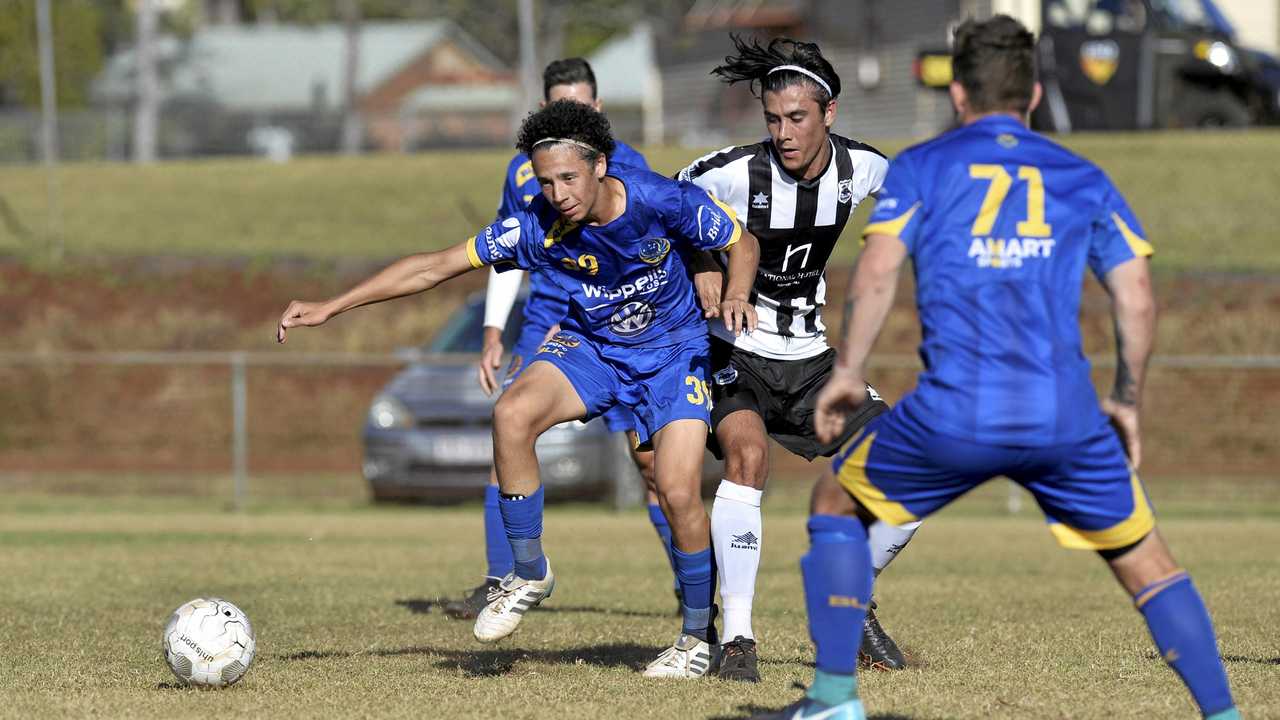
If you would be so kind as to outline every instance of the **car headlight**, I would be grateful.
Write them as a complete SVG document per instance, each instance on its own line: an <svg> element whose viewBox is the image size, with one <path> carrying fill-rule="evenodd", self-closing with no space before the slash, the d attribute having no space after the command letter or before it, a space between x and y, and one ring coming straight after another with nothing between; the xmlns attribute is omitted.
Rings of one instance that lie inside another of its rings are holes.
<svg viewBox="0 0 1280 720"><path fill-rule="evenodd" d="M1194 53L1197 58L1206 61L1226 74L1233 74L1238 67L1237 55L1234 49L1224 42L1202 40L1194 46Z"/></svg>
<svg viewBox="0 0 1280 720"><path fill-rule="evenodd" d="M368 421L370 425L381 429L408 428L413 426L413 417L403 403L389 395L378 395L371 405L368 414Z"/></svg>

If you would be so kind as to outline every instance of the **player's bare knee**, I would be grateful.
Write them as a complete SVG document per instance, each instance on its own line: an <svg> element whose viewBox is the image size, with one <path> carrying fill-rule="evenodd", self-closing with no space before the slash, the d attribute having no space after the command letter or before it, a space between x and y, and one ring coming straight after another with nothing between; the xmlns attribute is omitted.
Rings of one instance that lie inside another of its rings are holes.
<svg viewBox="0 0 1280 720"><path fill-rule="evenodd" d="M525 443L536 439L538 433L534 426L536 417L526 402L521 402L519 396L504 394L495 405L493 413L493 429L495 442Z"/></svg>
<svg viewBox="0 0 1280 720"><path fill-rule="evenodd" d="M728 452L725 462L726 478L733 483L762 490L764 487L768 471L768 449L766 443L751 441L735 443Z"/></svg>
<svg viewBox="0 0 1280 720"><path fill-rule="evenodd" d="M679 515L696 508L701 509L701 497L697 487L686 487L687 483L674 487L659 487L657 493L664 510L670 509L672 513Z"/></svg>
<svg viewBox="0 0 1280 720"><path fill-rule="evenodd" d="M858 516L860 508L852 496L838 483L833 475L825 472L814 485L811 495L810 511L811 515L829 515Z"/></svg>

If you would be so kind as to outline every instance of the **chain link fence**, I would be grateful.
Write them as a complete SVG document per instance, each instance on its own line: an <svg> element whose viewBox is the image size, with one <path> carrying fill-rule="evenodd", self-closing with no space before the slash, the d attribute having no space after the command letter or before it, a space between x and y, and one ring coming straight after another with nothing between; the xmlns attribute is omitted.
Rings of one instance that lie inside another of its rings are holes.
<svg viewBox="0 0 1280 720"><path fill-rule="evenodd" d="M361 474L361 430L374 395L408 361L432 361L430 356L219 352L176 353L0 353L0 399L6 411L0 423L0 490L192 494L239 503L250 497L366 497L368 490ZM1153 359L1144 402L1144 477L1150 485L1168 483L1168 490L1207 500L1274 498L1280 449L1275 440L1280 421L1280 356L1158 356ZM919 364L912 356L877 357L870 378L891 403L913 387ZM811 479L816 469L776 448L773 457L775 477ZM1095 361L1095 379L1101 392L1111 385L1110 361Z"/></svg>

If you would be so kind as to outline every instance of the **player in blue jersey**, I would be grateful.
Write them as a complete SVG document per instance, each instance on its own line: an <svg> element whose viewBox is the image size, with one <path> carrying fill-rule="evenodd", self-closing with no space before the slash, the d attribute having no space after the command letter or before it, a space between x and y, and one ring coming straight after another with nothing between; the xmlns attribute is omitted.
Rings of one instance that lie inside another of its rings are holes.
<svg viewBox="0 0 1280 720"><path fill-rule="evenodd" d="M505 376L500 382L496 374L505 350L501 338L525 273L518 270L502 273L491 269L486 296L483 349L478 365L478 378L482 389L489 394L510 385L531 359L550 331L566 314L568 301L541 269L529 272L529 290L523 312L524 322L512 352ZM488 594L514 566L499 507L499 490L495 471L486 489L484 504L484 523L487 569L482 582L466 592L462 598L445 604L443 613L456 619L474 619L487 603ZM602 108L594 73L589 63L580 57L552 61L543 71L544 99L540 106L563 99L585 103L599 112ZM528 156L519 151L508 165L496 219L500 220L526 208L540 190ZM615 147L607 159L612 167L624 165L647 170L648 166L640 152L615 139ZM649 515L670 562L671 529L658 504L654 493L650 490ZM634 439L633 419L626 408L619 406L605 412L604 421L611 432L626 432ZM632 457L642 477L651 486L653 467L652 451L636 450L632 441Z"/></svg>
<svg viewBox="0 0 1280 720"><path fill-rule="evenodd" d="M820 438L839 434L847 410L864 399L864 363L892 305L900 267L908 255L914 264L924 367L916 389L848 442L815 490L808 528L812 546L801 562L811 635L817 647L816 678L805 699L785 711L785 718L863 718L855 676L856 641L872 583L865 522L873 518L898 525L924 518L993 476L1006 475L1033 493L1061 546L1097 550L1132 597L1165 660L1178 672L1206 718L1237 718L1207 610L1186 572L1179 569L1157 530L1149 501L1135 472L1141 461L1139 410L1145 371L1154 336L1155 304L1151 293L1147 257L1153 253L1136 218L1104 172L1025 126L1041 91L1035 80L1033 36L1013 18L998 15L984 22L966 21L955 32L951 93L962 127L905 151L891 163L881 197L864 232L865 242L849 292L848 330L839 364L820 396L815 421ZM1113 394L1099 405L1082 348L1078 324L1082 276L1088 267L1110 293L1117 334L1118 369Z"/></svg>
<svg viewBox="0 0 1280 720"><path fill-rule="evenodd" d="M584 104L564 100L552 103L524 120L517 143L531 158L542 192L526 209L493 224L469 240L447 250L405 257L340 296L321 302L293 301L280 320L277 337L282 343L290 327L318 325L348 309L428 290L451 277L485 266L555 269L550 275L570 303L560 331L541 346L529 366L501 396L494 410L495 461L500 487L500 510L515 562L475 622L475 636L489 643L512 634L527 611L551 594L556 580L541 546L543 496L534 449L537 436L558 423L597 416L616 404L626 406L635 416L639 441L653 444L658 497L673 530L673 553L683 596L682 627L675 643L644 670L652 677L699 677L713 670L717 652L712 603L714 576L708 518L699 493L701 461L709 422L708 339L686 262L700 249L727 252L727 288L719 310L726 326L734 331L755 329L755 312L747 300L758 258L758 244L729 210L699 188L645 171L610 167L606 158L613 145L607 119Z"/></svg>

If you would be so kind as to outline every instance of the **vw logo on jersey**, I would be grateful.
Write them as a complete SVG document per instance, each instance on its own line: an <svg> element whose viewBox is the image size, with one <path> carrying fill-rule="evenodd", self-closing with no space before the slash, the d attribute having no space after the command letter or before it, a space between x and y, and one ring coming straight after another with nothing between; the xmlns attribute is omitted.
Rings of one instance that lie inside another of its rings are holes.
<svg viewBox="0 0 1280 720"><path fill-rule="evenodd" d="M623 305L610 316L609 320L610 328L614 334L624 337L634 336L644 331L652 322L655 316L654 307L647 301L632 301Z"/></svg>
<svg viewBox="0 0 1280 720"><path fill-rule="evenodd" d="M640 260L645 263L651 265L656 265L662 262L668 254L670 249L670 242L665 238L652 238L644 240L640 248L639 255Z"/></svg>

